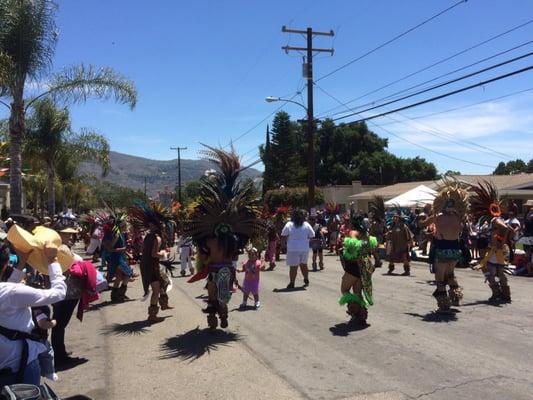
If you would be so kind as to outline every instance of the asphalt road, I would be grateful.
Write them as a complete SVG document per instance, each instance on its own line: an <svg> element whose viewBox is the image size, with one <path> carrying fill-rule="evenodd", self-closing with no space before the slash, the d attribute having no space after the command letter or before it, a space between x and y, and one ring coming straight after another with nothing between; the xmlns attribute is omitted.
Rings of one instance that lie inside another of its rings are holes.
<svg viewBox="0 0 533 400"><path fill-rule="evenodd" d="M145 303L132 302L116 306L103 306L89 313L83 329L77 323L68 340L90 356L91 362L64 373L66 378L54 386L64 393L73 394L73 380L82 372L89 375L94 387L84 393L96 398L145 398L147 394L163 398L273 398L342 399L533 399L533 340L533 278L510 277L513 303L500 306L489 305L486 300L491 295L480 272L459 269L457 275L465 295L463 303L452 317L441 317L434 313L436 303L431 294L434 288L427 265L414 263L411 277L384 275L386 268L378 269L374 275L374 305L369 312L369 328L354 331L348 324L344 308L338 305L341 268L336 257L326 256L326 270L310 274L311 285L306 289L286 291L288 276L283 260L273 272L263 272L261 279L261 309L240 311L241 293L236 293L231 303L229 334L208 334L201 330L207 324L198 309L202 305L203 283L187 284L185 279L175 278L171 300L178 309L165 313L173 319L147 328L142 322L145 314ZM227 370L228 374L209 372L207 380L201 378L202 385L190 383L192 371L216 371L216 365ZM112 344L80 348L82 340ZM160 388L170 383L175 388L187 388L177 392ZM140 330L127 324L133 319L141 326ZM161 356L165 346L170 357Z"/></svg>

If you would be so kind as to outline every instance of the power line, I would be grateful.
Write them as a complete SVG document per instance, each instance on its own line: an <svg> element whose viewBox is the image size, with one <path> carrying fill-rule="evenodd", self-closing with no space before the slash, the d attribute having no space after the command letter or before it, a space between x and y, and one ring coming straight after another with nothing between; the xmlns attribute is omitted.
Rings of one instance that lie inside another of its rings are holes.
<svg viewBox="0 0 533 400"><path fill-rule="evenodd" d="M396 97L401 94L439 79L453 74L484 62L520 48L532 43L533 43L533 40L530 41L526 42L509 49L503 51L470 64L454 70L410 87L396 92L390 95L383 97L371 102L363 104L359 106L351 107L353 110L372 105L381 101ZM356 100L366 96L364 95L350 101L344 103L349 104ZM336 109L342 106L337 106L324 113L325 114ZM330 117L343 113L341 112L337 112L328 116ZM370 92L367 94L373 93L378 90Z"/></svg>
<svg viewBox="0 0 533 400"><path fill-rule="evenodd" d="M289 102L286 101L278 107L272 112L270 113L253 126L244 132L236 138L231 140L229 144L223 147L225 148L229 147L234 143L250 133L279 111ZM296 92L288 99L291 100L298 95L298 92Z"/></svg>
<svg viewBox="0 0 533 400"><path fill-rule="evenodd" d="M354 63L366 57L391 43L392 43L413 31L419 28L442 15L453 9L459 5L468 1L466 0L460 0L451 6L443 10L427 19L412 27L398 35L388 40L380 45L369 51L344 64L330 72L317 79L315 82L318 82L330 76Z"/></svg>
<svg viewBox="0 0 533 400"><path fill-rule="evenodd" d="M472 77L486 72L520 60L524 59L533 55L533 52L530 52L523 55L490 66L459 77L426 88L401 97L381 104L378 104L360 111L362 113L393 104L424 93L435 90ZM342 113L336 113L335 116ZM360 107L355 107L356 109Z"/></svg>
<svg viewBox="0 0 533 400"><path fill-rule="evenodd" d="M472 107L482 104L490 102L496 102L500 100L521 94L531 91L533 91L533 87L527 89L514 92L504 95L477 102L468 104L463 106L456 107L445 110L417 116L411 117L409 119L415 120L422 119L438 115L455 111Z"/></svg>
<svg viewBox="0 0 533 400"><path fill-rule="evenodd" d="M356 98L355 98L344 103L348 104L352 103L369 95L373 94L411 77L417 75L445 62L464 54L481 46L497 39L533 23L533 18L527 21L511 28L474 45L460 51L444 58L425 67L402 77L378 88L365 93ZM324 112L323 114L327 114L339 108L338 106Z"/></svg>
<svg viewBox="0 0 533 400"><path fill-rule="evenodd" d="M425 150L439 155L448 158L470 164L490 168L494 169L496 167L488 165L475 162L448 155L432 149L428 147L406 139L399 135L394 133L391 131L386 129L372 121L370 121L370 124L377 128L381 129L387 133L414 146L421 148ZM337 102L342 105L350 109L347 105L326 91L317 84L316 83L317 88Z"/></svg>
<svg viewBox="0 0 533 400"><path fill-rule="evenodd" d="M350 122L353 123L366 121L381 117L390 114L394 113L425 104L463 92L481 86L503 79L526 72L533 69L533 65L505 74L465 87L437 96L424 100L408 105L386 112L375 115L354 121ZM349 117L360 113L352 113L336 118L332 120L335 121Z"/></svg>

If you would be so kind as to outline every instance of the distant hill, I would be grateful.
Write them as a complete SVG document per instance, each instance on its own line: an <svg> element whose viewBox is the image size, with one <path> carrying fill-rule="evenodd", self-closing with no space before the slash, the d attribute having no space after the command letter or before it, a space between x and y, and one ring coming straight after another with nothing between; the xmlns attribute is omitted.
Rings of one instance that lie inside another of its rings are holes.
<svg viewBox="0 0 533 400"><path fill-rule="evenodd" d="M101 169L97 165L90 163L85 163L80 170L80 174L91 174L95 176L99 179L134 189L144 190L145 177L146 177L147 191L149 195L153 195L167 186L172 189L177 185L178 180L177 159L165 161L155 160L110 151L111 167L109 175L101 179ZM193 160L181 159L182 181L183 185L190 181L197 180L203 175L206 170L213 168L213 164L204 160ZM261 172L255 169L251 168L243 172L243 176L249 176L253 178L261 176Z"/></svg>

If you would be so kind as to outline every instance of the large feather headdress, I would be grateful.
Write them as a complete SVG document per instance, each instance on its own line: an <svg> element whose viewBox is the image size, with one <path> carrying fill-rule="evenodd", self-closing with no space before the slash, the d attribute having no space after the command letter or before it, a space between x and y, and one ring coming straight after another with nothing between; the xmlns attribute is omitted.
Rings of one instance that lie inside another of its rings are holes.
<svg viewBox="0 0 533 400"><path fill-rule="evenodd" d="M385 220L385 216L386 210L384 199L382 196L374 196L372 200L369 203L369 212L372 213L374 220L375 220L380 222Z"/></svg>
<svg viewBox="0 0 533 400"><path fill-rule="evenodd" d="M502 213L501 210L501 205L497 189L492 182L484 180L475 185L473 185L471 189L473 194L470 198L470 211L475 220L482 223L486 220L488 223L494 218L500 217Z"/></svg>
<svg viewBox="0 0 533 400"><path fill-rule="evenodd" d="M464 217L468 209L468 192L461 186L460 182L455 179L446 176L438 189L438 193L434 200L433 205L434 215L445 211L454 212L461 217Z"/></svg>
<svg viewBox="0 0 533 400"><path fill-rule="evenodd" d="M238 239L239 245L244 246L248 240L263 235L265 231L265 224L261 217L261 211L257 203L258 195L252 181L242 182L239 177L242 170L239 158L232 148L230 152L204 145L206 149L201 152L207 160L217 165L217 170L202 177L200 181L200 195L183 227L184 234L191 237L194 242L198 244L209 238L216 237L222 241L226 238L232 236Z"/></svg>

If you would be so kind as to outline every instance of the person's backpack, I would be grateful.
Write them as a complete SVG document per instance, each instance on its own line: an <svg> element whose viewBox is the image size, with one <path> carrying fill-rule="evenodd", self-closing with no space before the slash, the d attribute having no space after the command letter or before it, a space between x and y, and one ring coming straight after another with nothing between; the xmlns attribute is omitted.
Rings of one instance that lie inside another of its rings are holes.
<svg viewBox="0 0 533 400"><path fill-rule="evenodd" d="M15 385L4 386L1 391L0 396L0 400L59 400L56 394L52 391L48 385L44 385L38 386L27 384L13 384Z"/></svg>

